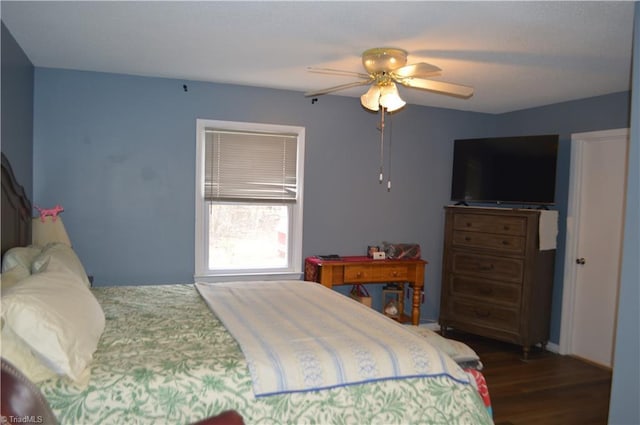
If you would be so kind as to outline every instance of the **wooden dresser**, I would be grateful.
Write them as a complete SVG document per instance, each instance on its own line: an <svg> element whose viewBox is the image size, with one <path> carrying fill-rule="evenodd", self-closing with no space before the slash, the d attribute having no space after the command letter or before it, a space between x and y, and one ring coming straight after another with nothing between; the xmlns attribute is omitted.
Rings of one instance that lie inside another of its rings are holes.
<svg viewBox="0 0 640 425"><path fill-rule="evenodd" d="M441 300L439 323L444 335L449 327L483 336L522 345L525 360L531 346L540 343L545 346L549 338L550 319L555 250L539 250L539 232L540 210L488 208L450 206L445 208L445 235Z"/></svg>

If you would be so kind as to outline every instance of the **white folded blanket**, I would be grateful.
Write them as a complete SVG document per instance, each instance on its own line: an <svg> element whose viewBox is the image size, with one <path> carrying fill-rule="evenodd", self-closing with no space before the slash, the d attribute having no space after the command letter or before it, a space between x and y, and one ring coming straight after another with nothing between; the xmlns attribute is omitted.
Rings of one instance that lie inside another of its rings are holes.
<svg viewBox="0 0 640 425"><path fill-rule="evenodd" d="M450 357L404 326L357 302L317 283L298 281L256 281L258 282L196 283L196 288L212 310L238 342L248 362L256 396L330 388L387 379L446 376L463 383L469 383L468 377Z"/></svg>

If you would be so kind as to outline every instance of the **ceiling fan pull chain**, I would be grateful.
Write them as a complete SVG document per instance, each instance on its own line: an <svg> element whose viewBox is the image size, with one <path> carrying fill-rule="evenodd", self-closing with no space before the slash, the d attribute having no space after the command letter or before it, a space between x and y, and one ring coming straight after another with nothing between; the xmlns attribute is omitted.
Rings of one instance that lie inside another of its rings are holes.
<svg viewBox="0 0 640 425"><path fill-rule="evenodd" d="M382 184L384 179L383 173L384 153L383 155L384 145L384 130L385 124L384 122L385 108L381 106L381 115L380 128L379 128L381 136L380 143L380 166L379 179L379 183Z"/></svg>
<svg viewBox="0 0 640 425"><path fill-rule="evenodd" d="M387 186L387 191L390 192L391 188L391 162L392 156L391 158L392 150L392 141L393 119L393 115L390 116L389 127L389 151L388 158L389 156L388 174L387 179L388 177Z"/></svg>

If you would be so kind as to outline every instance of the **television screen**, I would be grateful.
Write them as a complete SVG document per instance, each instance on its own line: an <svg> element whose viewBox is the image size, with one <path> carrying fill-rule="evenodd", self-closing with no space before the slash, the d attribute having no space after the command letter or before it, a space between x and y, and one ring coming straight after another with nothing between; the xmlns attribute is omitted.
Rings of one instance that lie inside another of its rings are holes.
<svg viewBox="0 0 640 425"><path fill-rule="evenodd" d="M512 203L549 205L555 203L555 187L558 135L538 135L536 136L525 136L455 140L451 194L452 201L463 202Z"/></svg>

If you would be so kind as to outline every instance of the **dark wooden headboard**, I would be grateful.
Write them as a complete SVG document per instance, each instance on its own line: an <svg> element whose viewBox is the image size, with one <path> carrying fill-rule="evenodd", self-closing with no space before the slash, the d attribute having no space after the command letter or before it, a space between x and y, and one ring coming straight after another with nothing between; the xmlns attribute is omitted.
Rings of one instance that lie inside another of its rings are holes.
<svg viewBox="0 0 640 425"><path fill-rule="evenodd" d="M1 254L3 255L9 249L16 246L25 246L31 244L31 219L32 205L25 192L24 188L17 181L7 157L2 152L2 168L1 181L2 191L0 207L1 211Z"/></svg>

